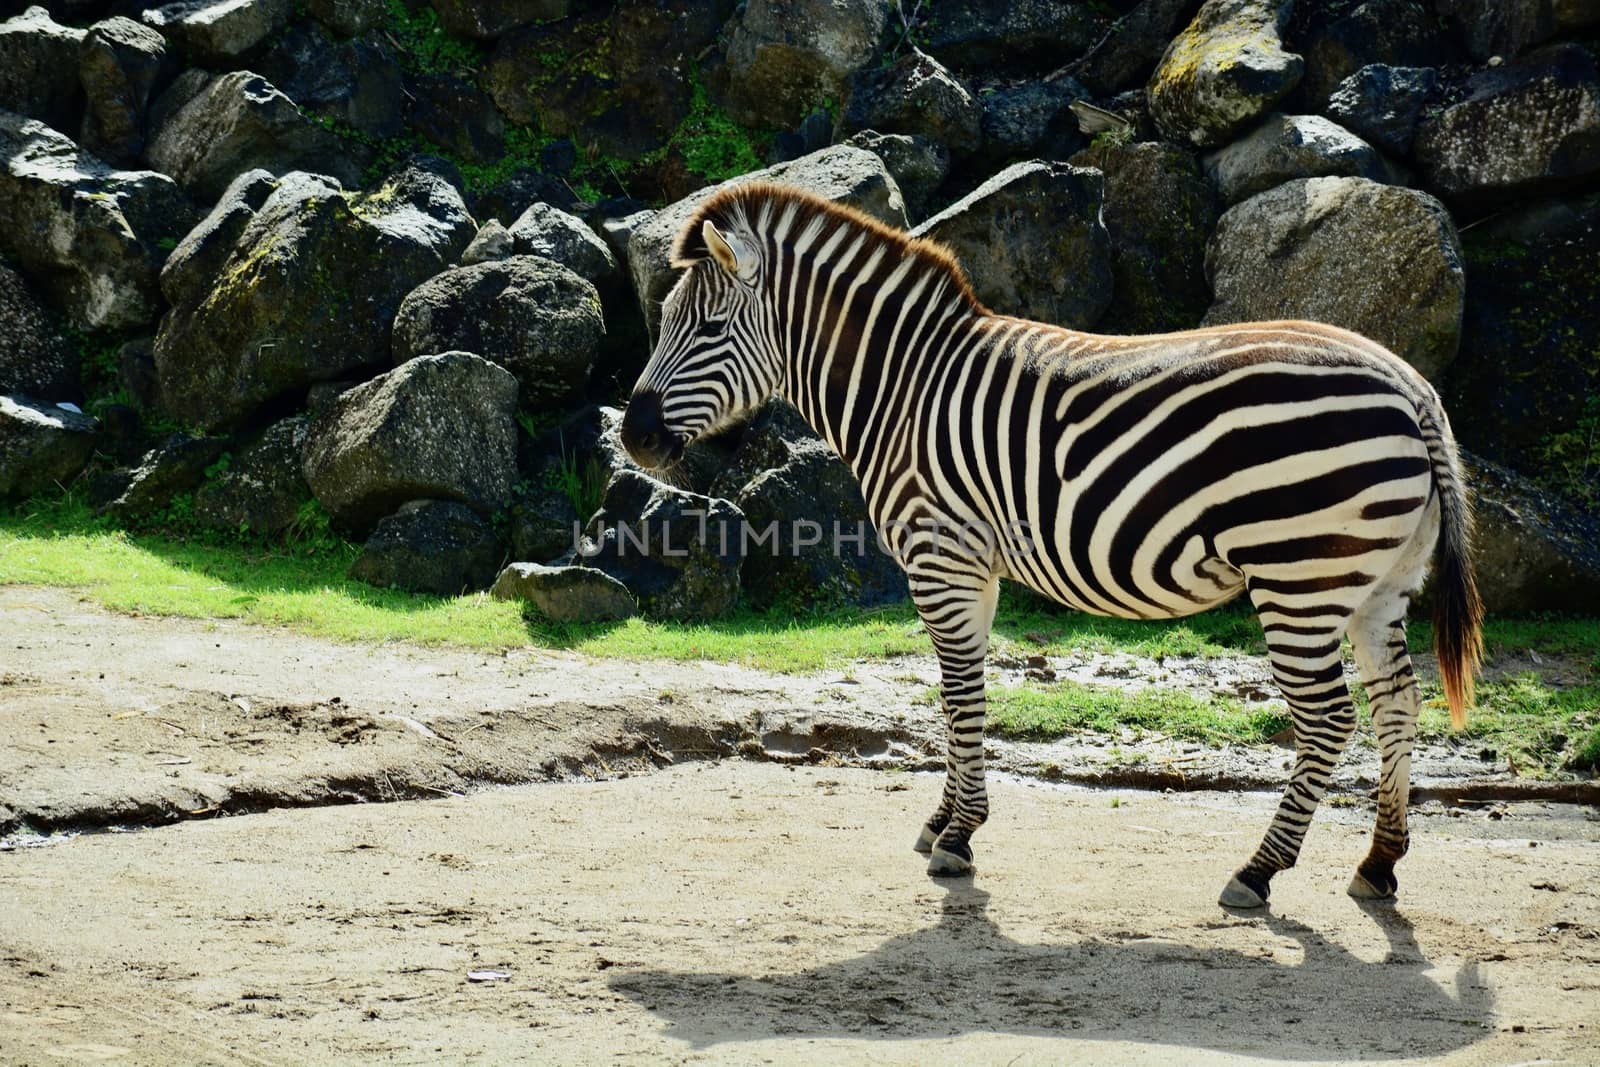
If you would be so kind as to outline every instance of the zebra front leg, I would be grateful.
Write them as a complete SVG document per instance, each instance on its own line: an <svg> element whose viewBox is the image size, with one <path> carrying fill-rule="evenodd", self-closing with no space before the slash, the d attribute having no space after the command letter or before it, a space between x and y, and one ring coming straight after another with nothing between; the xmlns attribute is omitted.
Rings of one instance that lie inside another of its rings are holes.
<svg viewBox="0 0 1600 1067"><path fill-rule="evenodd" d="M987 818L988 806L985 781L983 744L986 710L984 687L984 662L997 599L998 581L991 577L977 588L955 585L946 580L913 582L912 595L932 640L941 670L941 698L946 724L946 778L940 804L919 833L915 849L929 855L928 873L938 876L960 875L971 871L973 856L969 838Z"/></svg>
<svg viewBox="0 0 1600 1067"><path fill-rule="evenodd" d="M1398 602L1368 602L1353 621L1350 631L1358 667L1372 712L1375 736L1381 752L1381 775L1378 793L1378 810L1371 848L1348 887L1349 895L1363 899L1385 899L1393 897L1399 885L1394 873L1395 864L1408 850L1407 814L1411 757L1421 699L1411 665L1405 634L1406 598L1397 598Z"/></svg>
<svg viewBox="0 0 1600 1067"><path fill-rule="evenodd" d="M1334 632L1283 638L1276 630L1267 634L1274 677L1287 698L1295 735L1296 755L1291 776L1270 828L1252 858L1234 874L1218 900L1225 907L1250 908L1263 906L1269 897L1271 877L1295 864L1307 830L1331 776L1353 732L1356 717L1344 678L1339 649L1343 622Z"/></svg>

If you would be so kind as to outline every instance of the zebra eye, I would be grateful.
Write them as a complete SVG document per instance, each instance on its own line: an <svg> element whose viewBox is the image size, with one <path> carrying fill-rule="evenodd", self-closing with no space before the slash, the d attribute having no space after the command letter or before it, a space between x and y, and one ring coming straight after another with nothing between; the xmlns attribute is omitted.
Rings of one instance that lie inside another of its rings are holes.
<svg viewBox="0 0 1600 1067"><path fill-rule="evenodd" d="M706 338L721 335L725 329L725 321L720 319L708 319L701 322L695 332L695 336Z"/></svg>

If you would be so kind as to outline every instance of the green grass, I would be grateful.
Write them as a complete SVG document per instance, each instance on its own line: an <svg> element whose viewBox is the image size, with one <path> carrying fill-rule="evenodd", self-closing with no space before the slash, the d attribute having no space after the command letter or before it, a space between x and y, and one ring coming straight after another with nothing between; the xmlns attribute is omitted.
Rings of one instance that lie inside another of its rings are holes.
<svg viewBox="0 0 1600 1067"><path fill-rule="evenodd" d="M1126 692L1069 682L1053 682L1045 686L990 687L990 725L994 735L1022 740L1050 740L1083 729L1113 735L1128 727L1138 734L1147 730L1175 738L1213 743L1262 743L1290 724L1282 708L1246 705L1223 697L1197 698L1183 692L1155 689Z"/></svg>
<svg viewBox="0 0 1600 1067"><path fill-rule="evenodd" d="M270 545L228 535L118 530L70 495L0 511L0 582L75 588L112 610L207 619L231 618L349 642L406 641L497 650L526 647L568 649L596 656L731 662L779 672L839 670L851 662L932 652L909 604L868 611L738 613L724 620L694 625L633 619L621 624L556 624L484 595L443 598L375 588L345 577L357 549L331 535L319 510L310 508L292 544ZM1490 619L1486 632L1491 655L1519 649L1561 656L1589 674L1579 685L1557 690L1531 674L1483 682L1465 734L1453 734L1434 685L1419 726L1423 739L1452 739L1470 752L1488 748L1530 777L1600 765L1600 620L1581 618ZM992 723L997 736L1040 740L1086 729L1115 735L1125 728L1214 744L1263 742L1288 724L1278 705L1261 706L1158 689L1129 693L1066 682L1016 688L990 686ZM1057 612L1025 592L1006 591L997 614L994 643L997 654L1121 652L1153 658L1257 654L1263 649L1259 626L1246 610L1236 607L1172 622L1142 623ZM1413 647L1424 648L1432 640L1427 623L1412 625Z"/></svg>
<svg viewBox="0 0 1600 1067"><path fill-rule="evenodd" d="M1131 729L1136 741L1147 731L1178 739L1217 745L1232 743L1263 744L1291 724L1280 702L1250 705L1225 697L1196 698L1188 693L1154 689L1126 692L1068 682L1016 687L989 686L989 726L993 735L1020 740L1050 740L1085 730L1114 736ZM1519 776L1534 778L1600 769L1600 678L1565 689L1554 689L1533 673L1479 683L1477 703L1463 732L1453 731L1437 684L1424 685L1424 708L1418 724L1418 737L1425 742L1456 744L1470 757L1487 755L1490 763L1506 760ZM1362 730L1370 730L1364 694L1357 692ZM930 689L921 696L924 703L937 703L937 691Z"/></svg>

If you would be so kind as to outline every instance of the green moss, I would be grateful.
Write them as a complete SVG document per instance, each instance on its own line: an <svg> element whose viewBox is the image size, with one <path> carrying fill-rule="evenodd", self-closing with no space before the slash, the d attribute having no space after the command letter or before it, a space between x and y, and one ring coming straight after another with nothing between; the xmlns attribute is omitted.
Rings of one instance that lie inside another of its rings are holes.
<svg viewBox="0 0 1600 1067"><path fill-rule="evenodd" d="M751 135L711 102L698 77L691 75L692 94L689 112L668 141L668 149L678 152L689 170L714 183L761 168L764 164Z"/></svg>
<svg viewBox="0 0 1600 1067"><path fill-rule="evenodd" d="M474 42L453 36L441 24L436 13L431 7L423 6L413 15L401 0L388 0L385 30L400 49L402 64L413 73L436 74L450 74L471 78L483 64L482 49Z"/></svg>

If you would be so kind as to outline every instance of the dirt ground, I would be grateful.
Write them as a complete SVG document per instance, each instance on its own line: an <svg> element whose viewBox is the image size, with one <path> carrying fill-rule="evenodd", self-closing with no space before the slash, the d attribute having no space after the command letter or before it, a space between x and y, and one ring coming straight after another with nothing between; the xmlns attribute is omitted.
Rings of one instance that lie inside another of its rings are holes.
<svg viewBox="0 0 1600 1067"><path fill-rule="evenodd" d="M1268 914L1225 913L1216 891L1264 830L1276 798L1266 792L1091 790L1038 781L1042 749L998 745L992 820L979 836L977 876L950 883L931 881L908 845L938 791L936 735L906 700L930 666L913 660L840 677L790 678L706 665L593 663L575 656L353 647L248 627L109 615L63 592L0 587L0 902L0 1063L590 1062L1143 1063L1395 1060L1456 1063L1600 1062L1600 812L1590 804L1421 804L1398 904L1361 907L1342 892L1370 832L1369 763L1359 752L1343 781L1351 801L1321 811L1299 867L1278 879ZM1283 753L1268 749L1227 758L1154 743L1155 782L1275 784ZM1088 780L1119 780L1088 743L1047 753ZM1457 753L1423 759L1449 788L1470 794Z"/></svg>

